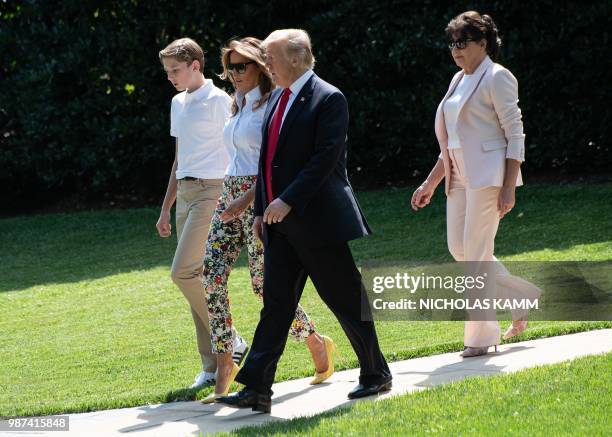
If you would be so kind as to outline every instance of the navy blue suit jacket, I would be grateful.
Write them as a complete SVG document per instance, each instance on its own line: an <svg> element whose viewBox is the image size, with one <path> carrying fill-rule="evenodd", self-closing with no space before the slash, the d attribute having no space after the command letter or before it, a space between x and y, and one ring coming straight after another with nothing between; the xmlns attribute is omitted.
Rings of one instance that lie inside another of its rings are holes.
<svg viewBox="0 0 612 437"><path fill-rule="evenodd" d="M274 196L278 197L293 208L281 223L273 225L279 231L311 247L344 242L370 234L371 230L357 201L347 176L347 148L346 143L349 119L347 99L337 88L313 75L303 87L293 102L282 125L272 165L272 181ZM282 90L277 88L271 95L265 112L254 209L256 216L262 216L268 204L264 176L269 124L280 97ZM269 225L264 225L264 243L267 243Z"/></svg>

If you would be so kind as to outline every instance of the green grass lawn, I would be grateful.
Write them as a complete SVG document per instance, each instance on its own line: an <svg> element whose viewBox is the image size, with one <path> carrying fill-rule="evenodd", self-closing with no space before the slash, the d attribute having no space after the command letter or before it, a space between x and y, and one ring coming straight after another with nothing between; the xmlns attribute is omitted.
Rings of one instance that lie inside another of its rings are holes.
<svg viewBox="0 0 612 437"><path fill-rule="evenodd" d="M187 389L200 367L190 313L186 301L168 276L176 240L157 238L154 226L159 212L155 209L133 209L30 216L0 219L0 416L35 415L105 409L206 396L210 388L196 393ZM555 187L535 186L519 188L516 208L501 222L496 245L497 257L508 260L612 260L612 203L612 184ZM445 242L444 195L439 191L428 208L415 214L409 207L410 189L388 190L362 193L358 196L376 234L352 243L357 263L372 259L450 261ZM393 360L461 349L463 322L381 322L377 324L382 348L389 360ZM229 282L233 313L237 328L249 342L259 317L260 303L251 292L245 262L241 259ZM339 368L358 366L347 339L335 320L309 284L302 299L303 307L314 317L319 331L334 338L346 360ZM314 371L305 345L290 341L278 368L277 381L310 375ZM611 322L533 322L521 340L612 326Z"/></svg>
<svg viewBox="0 0 612 437"><path fill-rule="evenodd" d="M612 409L612 377L610 371L612 367L612 353L582 358L557 364L528 369L512 374L487 377L474 377L415 393L398 396L374 402L360 402L311 417L267 424L259 427L244 427L231 434L239 436L256 435L352 436L375 435L461 435L496 436L539 435L543 436L576 435L602 436L610 434L609 414Z"/></svg>

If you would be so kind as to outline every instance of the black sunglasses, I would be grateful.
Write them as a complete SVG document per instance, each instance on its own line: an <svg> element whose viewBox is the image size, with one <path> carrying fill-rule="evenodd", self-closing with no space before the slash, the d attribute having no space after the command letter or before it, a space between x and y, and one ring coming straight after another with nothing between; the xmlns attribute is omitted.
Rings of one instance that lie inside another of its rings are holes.
<svg viewBox="0 0 612 437"><path fill-rule="evenodd" d="M460 39L453 41L449 41L448 43L448 47L451 51L454 48L461 50L465 49L468 43L475 40L471 39L468 38L464 40Z"/></svg>
<svg viewBox="0 0 612 437"><path fill-rule="evenodd" d="M239 74L241 74L245 72L248 65L253 63L254 65L255 61L250 61L248 62L231 64L233 63L228 63L227 69L230 71L235 72Z"/></svg>

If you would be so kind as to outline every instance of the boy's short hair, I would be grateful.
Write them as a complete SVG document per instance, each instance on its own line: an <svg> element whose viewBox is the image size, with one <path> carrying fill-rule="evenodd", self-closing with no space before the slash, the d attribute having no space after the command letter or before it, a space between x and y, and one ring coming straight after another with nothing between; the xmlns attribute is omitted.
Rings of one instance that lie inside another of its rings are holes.
<svg viewBox="0 0 612 437"><path fill-rule="evenodd" d="M199 61L200 65L199 71L204 72L204 52L200 45L190 38L181 38L174 41L162 50L159 53L159 58L162 63L164 58L175 58L181 62L185 62L189 65L195 60Z"/></svg>

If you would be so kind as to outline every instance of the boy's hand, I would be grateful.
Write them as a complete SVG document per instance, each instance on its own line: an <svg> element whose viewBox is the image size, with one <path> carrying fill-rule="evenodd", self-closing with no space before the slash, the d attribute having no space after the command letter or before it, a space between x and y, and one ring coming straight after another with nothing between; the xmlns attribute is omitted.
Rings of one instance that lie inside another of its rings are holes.
<svg viewBox="0 0 612 437"><path fill-rule="evenodd" d="M156 227L160 237L166 238L171 235L170 212L168 211L162 211L158 220L156 224Z"/></svg>

